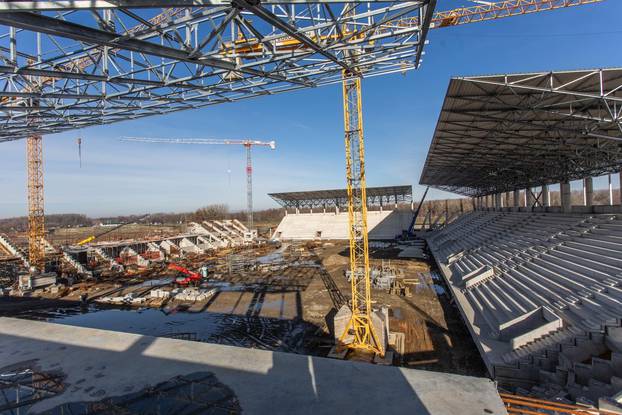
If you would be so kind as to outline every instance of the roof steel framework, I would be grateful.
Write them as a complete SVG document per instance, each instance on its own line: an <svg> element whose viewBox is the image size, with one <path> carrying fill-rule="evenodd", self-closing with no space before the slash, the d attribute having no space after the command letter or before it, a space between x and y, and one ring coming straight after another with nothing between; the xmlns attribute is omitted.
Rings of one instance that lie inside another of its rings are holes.
<svg viewBox="0 0 622 415"><path fill-rule="evenodd" d="M622 68L468 77L460 77L451 79L420 180L421 184L470 196L478 196L579 179L619 171L622 167Z"/></svg>
<svg viewBox="0 0 622 415"><path fill-rule="evenodd" d="M269 194L269 196L282 206L286 208L298 208L335 207L348 206L347 189L335 189L328 190L276 193ZM401 186L367 187L367 206L390 204L409 203L412 201L412 186L408 185L401 185Z"/></svg>
<svg viewBox="0 0 622 415"><path fill-rule="evenodd" d="M303 88L316 87L341 81L343 71L371 76L410 70L418 66L436 0L386 1L281 0L277 1L235 0L163 0L73 1L19 1L3 3L4 11L0 11L0 91L0 142L17 139L33 134L44 134L224 103Z"/></svg>

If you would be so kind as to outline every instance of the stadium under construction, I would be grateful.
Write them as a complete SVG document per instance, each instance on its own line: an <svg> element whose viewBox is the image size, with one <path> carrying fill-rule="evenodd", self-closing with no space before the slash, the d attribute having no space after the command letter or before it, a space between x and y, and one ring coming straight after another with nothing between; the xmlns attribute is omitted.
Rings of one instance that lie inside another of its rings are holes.
<svg viewBox="0 0 622 415"><path fill-rule="evenodd" d="M0 414L210 414L375 413L390 414L622 414L622 189L614 189L611 178L622 173L622 69L580 69L451 78L418 182L425 190L419 201L410 183L367 186L361 92L366 78L417 70L433 31L468 24L575 7L588 13L595 4L615 0L538 0L472 1L468 6L445 10L437 1L227 0L15 0L0 2L0 143L24 139L27 148L28 216L0 229ZM270 185L276 216L262 216L254 209L252 147L276 148L275 141L123 137L121 141L160 144L225 144L245 147L246 210L238 214L206 209L167 221L150 214L122 219L45 227L43 136L124 121L130 130L133 120L242 100L335 84L342 87L346 178L344 188L312 191ZM595 177L609 177L605 200L596 197ZM429 188L455 194L452 199L426 200Z"/></svg>

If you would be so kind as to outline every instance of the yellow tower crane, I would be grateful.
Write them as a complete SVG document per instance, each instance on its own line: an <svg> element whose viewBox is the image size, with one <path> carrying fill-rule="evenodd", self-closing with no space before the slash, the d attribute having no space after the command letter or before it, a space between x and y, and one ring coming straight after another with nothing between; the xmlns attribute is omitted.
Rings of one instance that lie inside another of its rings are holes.
<svg viewBox="0 0 622 415"><path fill-rule="evenodd" d="M375 332L371 317L372 309L370 272L368 250L367 219L363 124L360 76L343 73L343 96L346 160L346 174L348 201L349 225L351 292L351 318L340 338L340 347L371 351L383 356L384 348ZM440 28L490 20L600 2L601 0L509 0L433 13L429 28ZM397 22L396 27L406 27L420 24L417 19L404 19Z"/></svg>

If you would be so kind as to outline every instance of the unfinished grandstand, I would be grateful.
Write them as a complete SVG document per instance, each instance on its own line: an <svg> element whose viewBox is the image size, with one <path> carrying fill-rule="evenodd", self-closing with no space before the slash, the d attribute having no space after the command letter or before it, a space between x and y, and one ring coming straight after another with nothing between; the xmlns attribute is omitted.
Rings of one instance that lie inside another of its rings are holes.
<svg viewBox="0 0 622 415"><path fill-rule="evenodd" d="M349 236L348 194L346 189L277 193L268 194L285 209L286 214L271 237L280 240L347 240ZM392 240L409 229L413 217L412 186L408 185L396 186L374 187L367 188L367 203L368 209L367 220L370 240Z"/></svg>
<svg viewBox="0 0 622 415"><path fill-rule="evenodd" d="M420 183L471 197L475 211L464 215L441 230L423 234L491 374L502 387L549 398L570 398L577 401L599 402L600 409L619 410L622 379L622 204L593 205L593 177L605 174L618 174L622 166L622 134L619 122L619 109L622 98L622 69L607 69L457 78L451 80L421 177ZM584 205L572 206L570 202L570 184L572 180L583 180ZM559 183L561 195L560 206L550 206L550 188Z"/></svg>

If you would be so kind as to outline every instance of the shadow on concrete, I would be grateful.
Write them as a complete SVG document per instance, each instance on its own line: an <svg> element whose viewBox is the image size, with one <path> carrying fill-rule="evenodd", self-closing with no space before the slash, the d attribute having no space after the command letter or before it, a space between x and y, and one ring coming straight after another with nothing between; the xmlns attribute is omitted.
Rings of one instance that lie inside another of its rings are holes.
<svg viewBox="0 0 622 415"><path fill-rule="evenodd" d="M141 391L177 376L198 373L213 375L214 389L226 386L239 402L242 412L253 414L307 414L362 413L403 414L454 413L465 406L464 402L450 402L442 385L451 389L457 386L455 379L446 383L445 379L425 373L407 379L399 368L379 366L283 353L254 350L135 335L0 318L0 367L6 367L35 359L39 370L54 368L64 373L64 393L36 402L29 410L25 406L20 413L24 414L55 409L51 414L61 413L60 408L72 402L96 401ZM187 413L165 406L156 408L130 407L123 413L132 414L144 413L175 414ZM457 389L474 392L473 380L466 380ZM104 413L97 404L89 407L89 414ZM215 401L214 414L223 409ZM475 412L459 411L464 414L482 412L480 407ZM231 402L231 395L227 394L227 402ZM436 391L431 379L438 384ZM439 411L430 412L435 406Z"/></svg>

